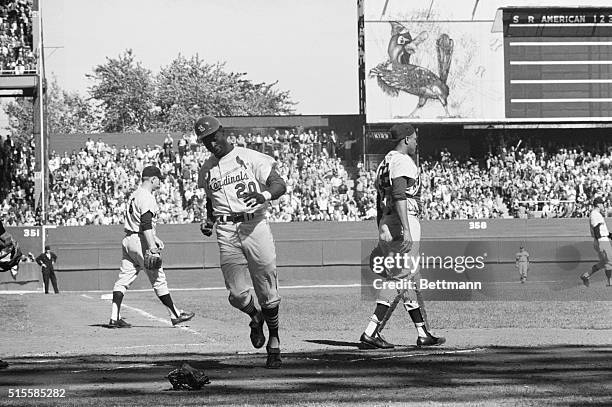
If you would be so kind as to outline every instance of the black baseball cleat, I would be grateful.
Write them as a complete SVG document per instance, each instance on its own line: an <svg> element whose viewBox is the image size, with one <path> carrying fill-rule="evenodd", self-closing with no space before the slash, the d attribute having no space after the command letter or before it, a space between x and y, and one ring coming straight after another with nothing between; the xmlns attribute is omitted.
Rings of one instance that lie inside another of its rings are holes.
<svg viewBox="0 0 612 407"><path fill-rule="evenodd" d="M171 318L172 325L175 326L180 323L188 321L192 319L195 315L195 313L191 312L190 312L181 311L178 317L176 318Z"/></svg>
<svg viewBox="0 0 612 407"><path fill-rule="evenodd" d="M436 337L432 335L428 332L426 337L421 337L419 336L417 340L417 347L436 346L444 344L447 340L443 337Z"/></svg>
<svg viewBox="0 0 612 407"><path fill-rule="evenodd" d="M108 326L110 328L130 328L133 326L127 322L122 318L118 319L120 320L116 320L110 319Z"/></svg>
<svg viewBox="0 0 612 407"><path fill-rule="evenodd" d="M249 324L251 330L250 335L250 339L253 346L257 349L261 348L265 343L266 339L263 328L264 323L264 319L263 315L260 311L253 320Z"/></svg>
<svg viewBox="0 0 612 407"><path fill-rule="evenodd" d="M267 354L266 368L271 369L276 369L280 368L282 364L280 348L274 348L266 347L267 352L268 356Z"/></svg>
<svg viewBox="0 0 612 407"><path fill-rule="evenodd" d="M367 345L371 347L382 349L390 349L394 348L394 345L386 341L380 333L376 333L373 337L368 335L364 331L360 338L360 342Z"/></svg>

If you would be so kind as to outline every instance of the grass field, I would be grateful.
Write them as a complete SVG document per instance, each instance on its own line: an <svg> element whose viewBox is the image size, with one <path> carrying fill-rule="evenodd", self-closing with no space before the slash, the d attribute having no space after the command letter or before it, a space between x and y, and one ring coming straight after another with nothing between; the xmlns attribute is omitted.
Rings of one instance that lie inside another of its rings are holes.
<svg viewBox="0 0 612 407"><path fill-rule="evenodd" d="M387 339L399 346L391 351L360 350L358 339L372 310L372 302L362 300L360 287L283 289L281 328L284 368L273 372L263 368L266 351L252 349L248 337L248 318L229 306L225 290L178 290L172 294L179 306L198 313L187 327L171 327L165 310L151 292L128 292L122 315L135 326L131 329L113 330L106 329L111 304L98 291L55 294L0 295L0 303L6 314L0 338L2 345L1 357L11 363L8 369L0 370L0 405L69 405L80 406L107 405L302 405L306 406L453 405L612 405L612 289L599 284L573 288L571 298L610 298L610 301L432 301L426 306L433 331L447 337L447 345L433 349L415 348L416 333L405 310L398 309L386 329ZM164 376L184 360L206 371L212 382L200 391L173 391ZM65 388L65 397L52 399L9 398L9 389Z"/></svg>

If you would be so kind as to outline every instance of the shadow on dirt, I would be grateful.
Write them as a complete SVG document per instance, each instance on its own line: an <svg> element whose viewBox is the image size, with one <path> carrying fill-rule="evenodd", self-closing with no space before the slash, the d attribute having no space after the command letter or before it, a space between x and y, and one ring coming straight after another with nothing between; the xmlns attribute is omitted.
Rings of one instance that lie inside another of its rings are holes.
<svg viewBox="0 0 612 407"><path fill-rule="evenodd" d="M283 369L265 370L265 352L253 354L160 354L153 356L116 356L112 355L47 358L38 357L9 359L10 368L0 371L0 387L66 387L73 403L77 397L84 406L111 398L118 404L125 397L125 403L192 404L202 397L214 405L253 403L283 404L300 403L341 403L362 404L383 403L488 402L492 404L514 402L550 402L577 403L583 405L607 403L610 399L612 378L612 346L555 346L533 347L446 348L422 349L407 347L390 351L356 350L358 343L319 340L310 342L349 348L312 352L283 354ZM184 361L205 372L213 382L200 391L170 391L165 375Z"/></svg>

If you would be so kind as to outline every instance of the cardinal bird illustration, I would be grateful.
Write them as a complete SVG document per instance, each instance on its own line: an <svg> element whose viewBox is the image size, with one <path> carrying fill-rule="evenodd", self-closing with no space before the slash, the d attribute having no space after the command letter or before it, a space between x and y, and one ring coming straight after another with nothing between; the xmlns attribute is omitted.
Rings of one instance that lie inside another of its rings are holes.
<svg viewBox="0 0 612 407"><path fill-rule="evenodd" d="M394 65L410 65L410 56L416 52L416 47L428 38L428 34L425 32L421 32L417 37L413 39L409 31L402 25L396 22L391 22L392 29L391 36L388 47L388 53L390 62Z"/></svg>
<svg viewBox="0 0 612 407"><path fill-rule="evenodd" d="M413 116L417 110L423 107L429 99L436 99L442 104L448 118L450 115L447 106L447 100L449 96L449 89L447 85L447 81L451 63L454 44L453 40L446 34L441 34L436 43L438 66L438 76L426 68L410 63L410 56L416 52L416 46L427 38L427 33L423 32L414 39L404 26L396 22L391 22L391 36L388 47L389 60L382 63L371 69L369 74L371 78L376 78L379 86L387 95L397 97L401 91L417 96L419 100L414 110L410 113L409 117Z"/></svg>

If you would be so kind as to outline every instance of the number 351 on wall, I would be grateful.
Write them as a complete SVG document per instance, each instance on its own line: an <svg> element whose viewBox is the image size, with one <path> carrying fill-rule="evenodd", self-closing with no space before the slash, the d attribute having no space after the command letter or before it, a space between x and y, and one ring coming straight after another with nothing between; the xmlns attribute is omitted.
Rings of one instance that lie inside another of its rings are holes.
<svg viewBox="0 0 612 407"><path fill-rule="evenodd" d="M38 228L27 228L23 230L23 236L26 237L40 237L40 229Z"/></svg>
<svg viewBox="0 0 612 407"><path fill-rule="evenodd" d="M474 222L469 222L469 230L476 230L487 229L487 223L484 221L476 221Z"/></svg>

